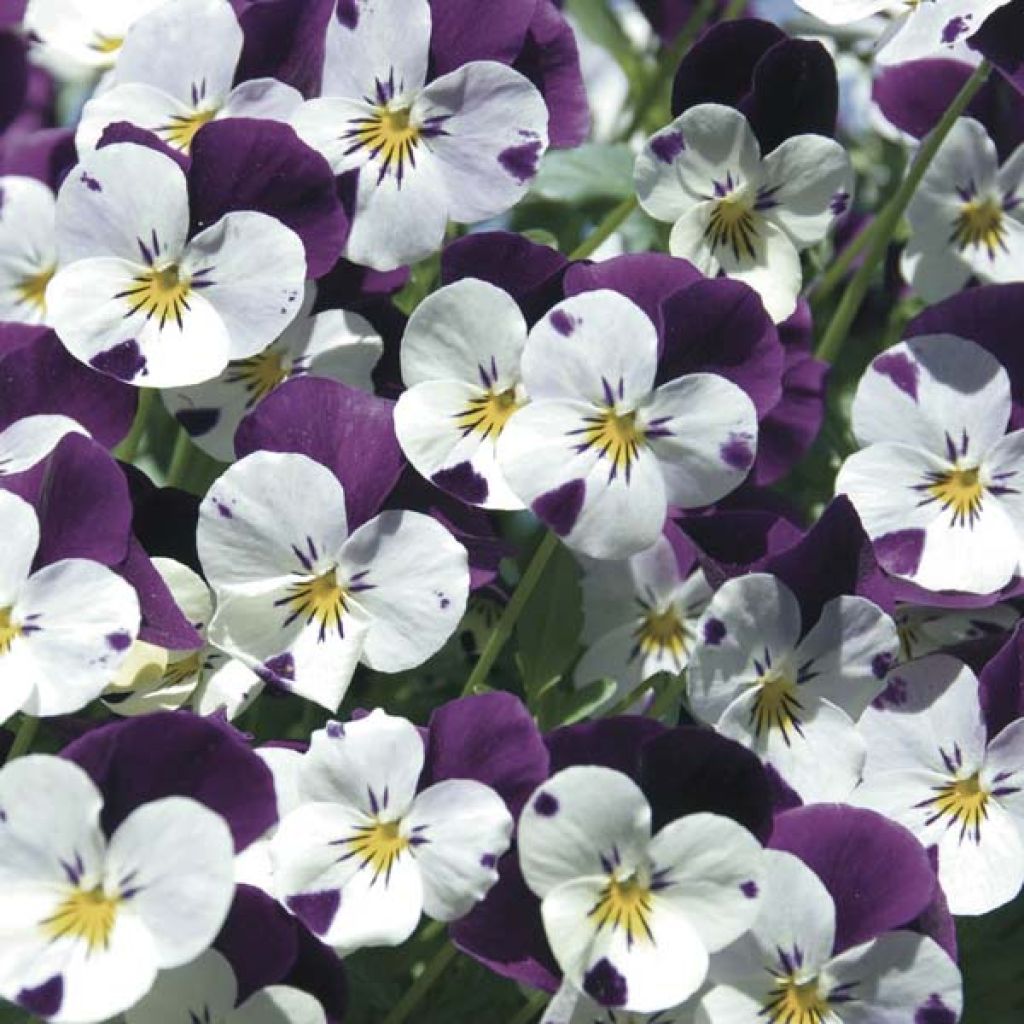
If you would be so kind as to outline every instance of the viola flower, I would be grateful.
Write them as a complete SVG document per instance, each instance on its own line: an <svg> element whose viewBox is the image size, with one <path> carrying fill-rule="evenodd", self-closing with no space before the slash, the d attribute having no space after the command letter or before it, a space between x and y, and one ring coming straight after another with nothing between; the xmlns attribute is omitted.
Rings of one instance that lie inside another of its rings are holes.
<svg viewBox="0 0 1024 1024"><path fill-rule="evenodd" d="M172 158L143 146L120 143L87 154L62 185L57 200L57 233L60 268L45 293L52 325L73 356L102 372L135 385L173 388L213 378L232 360L256 356L280 334L299 311L306 268L305 252L298 235L271 216L251 211L230 212L189 240L189 204L184 173Z"/></svg>
<svg viewBox="0 0 1024 1024"><path fill-rule="evenodd" d="M48 414L26 416L16 420L0 431L0 478L28 470L48 456L63 438L69 434L75 433L88 436L88 432L76 421L64 415Z"/></svg>
<svg viewBox="0 0 1024 1024"><path fill-rule="evenodd" d="M107 125L124 121L151 132L175 150L188 153L197 132L210 121L233 117L287 121L304 100L299 91L272 78L251 79L232 87L243 46L243 33L229 0L177 0L162 5L135 23L125 37L107 88L86 103L75 135L79 155L96 147Z"/></svg>
<svg viewBox="0 0 1024 1024"><path fill-rule="evenodd" d="M973 53L964 45L969 37L979 30L986 19L1011 0L932 0L909 3L903 0L794 0L799 8L832 25L844 25L880 14L890 14L893 20L878 41L875 59L878 64L887 66L932 57L954 56L958 58L967 57Z"/></svg>
<svg viewBox="0 0 1024 1024"><path fill-rule="evenodd" d="M189 964L161 973L147 995L124 1015L125 1024L150 1024L174 1020L231 1024L326 1024L327 1018L319 1002L310 994L288 985L275 985L261 988L238 1005L238 982L229 962L217 950L211 949Z"/></svg>
<svg viewBox="0 0 1024 1024"><path fill-rule="evenodd" d="M675 1006L695 992L705 979L709 954L724 948L749 928L757 913L763 850L753 835L730 819L712 813L693 813L668 824L652 837L651 808L639 787L628 776L604 767L585 765L562 769L536 790L519 820L519 861L528 887L540 898L544 929L553 954L568 981L604 1007L648 1014Z"/></svg>
<svg viewBox="0 0 1024 1024"><path fill-rule="evenodd" d="M992 355L973 342L947 335L908 339L875 358L859 383L852 406L852 430L863 449L846 459L836 480L836 491L848 496L874 546L875 557L886 571L927 589L987 593L998 590L1019 572L1024 524L1024 503L1018 483L1024 431L1006 432L1012 407L1008 374Z"/></svg>
<svg viewBox="0 0 1024 1024"><path fill-rule="evenodd" d="M689 1000L677 1007L646 1014L622 1012L602 1006L588 995L578 991L571 983L564 982L546 1007L540 1024L693 1024L694 1003Z"/></svg>
<svg viewBox="0 0 1024 1024"><path fill-rule="evenodd" d="M1018 147L1001 168L995 145L982 124L968 117L958 120L928 168L906 211L911 233L902 261L903 274L918 294L931 304L959 292L972 276L994 283L1024 280L1024 146Z"/></svg>
<svg viewBox="0 0 1024 1024"><path fill-rule="evenodd" d="M413 723L377 710L364 718L343 724L334 722L312 735L310 749L300 767L299 790L308 802L283 819L272 845L279 894L290 909L326 943L344 952L368 946L400 944L412 934L423 912L435 920L450 922L464 916L497 881L496 861L508 848L514 823L503 801L490 787L471 779L448 779L417 792L417 784L424 767L424 741Z"/></svg>
<svg viewBox="0 0 1024 1024"><path fill-rule="evenodd" d="M925 846L938 848L938 877L953 915L985 914L1015 898L1024 882L1024 720L1014 721L989 739L980 703L978 681L969 667L945 655L932 655L901 667L893 676L882 701L865 712L859 727L868 745L863 781L850 802L881 812L911 830Z"/></svg>
<svg viewBox="0 0 1024 1024"><path fill-rule="evenodd" d="M582 580L584 623L582 640L587 647L574 673L577 683L584 684L603 678L614 679L619 686L611 699L616 702L635 690L639 698L641 683L664 671L676 676L685 669L697 637L697 623L713 593L693 554L675 526L666 526L666 533L650 548L624 561L584 560Z"/></svg>
<svg viewBox="0 0 1024 1024"><path fill-rule="evenodd" d="M1020 613L1010 605L1000 604L986 608L968 609L947 609L897 603L893 615L900 641L900 661L909 661L957 645L1008 632L1013 628L1020 618Z"/></svg>
<svg viewBox="0 0 1024 1024"><path fill-rule="evenodd" d="M425 257L441 246L448 219L469 224L503 214L525 194L548 145L548 112L543 97L525 76L494 61L472 61L426 84L432 19L428 0L410 0L400 5L372 0L344 0L329 23L321 98L306 102L291 121L301 138L324 155L338 175L358 170L355 216L345 255L354 262L386 271Z"/></svg>
<svg viewBox="0 0 1024 1024"><path fill-rule="evenodd" d="M853 726L863 711L883 690L886 673L895 661L898 643L895 623L871 601L855 596L841 596L826 603L816 624L802 624L800 606L792 591L776 577L759 573L728 580L715 594L700 624L687 675L689 704L695 715L725 735L758 753L805 802L844 800L856 784L865 758L864 743Z"/></svg>
<svg viewBox="0 0 1024 1024"><path fill-rule="evenodd" d="M708 277L723 274L743 281L759 293L770 316L778 324L794 313L802 283L800 252L823 241L834 221L849 209L855 178L845 149L831 138L809 134L792 136L762 158L761 148L745 116L733 108L717 104L702 104L689 109L648 141L635 164L634 180L641 206L655 219L673 224L669 245L672 255L689 260Z"/></svg>
<svg viewBox="0 0 1024 1024"><path fill-rule="evenodd" d="M240 421L267 396L288 379L306 375L336 379L367 392L373 392L372 372L383 351L383 341L369 322L357 313L340 309L312 313L317 296L316 286L308 281L303 301L296 318L271 345L258 354L230 363L217 378L202 384L164 390L161 394L165 405L200 448L219 461L230 462L235 458L234 436Z"/></svg>
<svg viewBox="0 0 1024 1024"><path fill-rule="evenodd" d="M696 1017L703 1024L723 1024L741 1020L763 1021L767 1024L855 1024L862 1021L958 1021L962 1006L962 983L958 967L934 940L907 930L891 931L835 955L836 907L826 886L808 866L791 854L770 849L764 853L765 866L759 914L750 931L712 959L709 974L713 985L701 998Z"/></svg>
<svg viewBox="0 0 1024 1024"><path fill-rule="evenodd" d="M104 702L118 715L129 717L161 710L174 710L191 703L200 714L207 715L223 711L231 721L248 707L262 689L260 678L247 666L206 643L200 648L172 651L138 640L131 650L118 676L104 694ZM203 579L186 566L172 559L156 557L151 561L188 622L204 640L214 609L213 595Z"/></svg>
<svg viewBox="0 0 1024 1024"><path fill-rule="evenodd" d="M40 540L39 522L31 505L11 493L0 491L0 532L4 538L4 550L0 558L0 678L0 721L5 721L19 710L34 716L52 716L76 712L95 699L116 674L140 629L139 601L132 587L104 565L81 558L67 558L31 571Z"/></svg>
<svg viewBox="0 0 1024 1024"><path fill-rule="evenodd" d="M108 838L101 829L102 794L79 766L57 757L33 755L14 761L0 771L0 861L4 866L0 887L5 910L5 939L0 955L0 995L35 1015L58 1022L103 1021L128 1009L149 990L159 970L178 967L194 959L211 944L227 914L234 891L232 836L223 819L194 800L174 796L147 803L130 813Z"/></svg>
<svg viewBox="0 0 1024 1024"><path fill-rule="evenodd" d="M55 201L53 193L46 185L32 178L13 176L0 176L0 320L34 324L46 321L46 289L57 268L57 256L55 236Z"/></svg>
<svg viewBox="0 0 1024 1024"><path fill-rule="evenodd" d="M212 487L201 505L197 546L205 573L217 597L217 606L207 634L213 644L253 668L262 679L295 692L331 710L337 709L359 661L380 672L398 672L417 666L441 648L455 630L465 608L469 584L467 552L444 527L427 515L406 511L385 511L349 533L344 489L331 471L303 455L258 451L233 464Z"/></svg>
<svg viewBox="0 0 1024 1024"><path fill-rule="evenodd" d="M395 411L395 431L404 453L419 474L466 503L494 509L518 509L524 507L506 482L497 461L497 443L509 419L527 400L522 382L521 361L528 328L518 305L506 292L480 280L468 278L442 288L425 299L411 315L402 340L401 359L402 378L407 389L399 398Z"/></svg>
<svg viewBox="0 0 1024 1024"><path fill-rule="evenodd" d="M689 508L710 505L740 485L753 464L757 433L756 410L746 393L722 377L705 372L679 376L655 388L659 342L655 326L637 305L615 291L597 290L576 295L558 304L530 333L522 358L522 381L531 402L511 416L498 441L498 463L513 492L572 549L595 558L624 559L654 545L661 532L669 505Z"/></svg>

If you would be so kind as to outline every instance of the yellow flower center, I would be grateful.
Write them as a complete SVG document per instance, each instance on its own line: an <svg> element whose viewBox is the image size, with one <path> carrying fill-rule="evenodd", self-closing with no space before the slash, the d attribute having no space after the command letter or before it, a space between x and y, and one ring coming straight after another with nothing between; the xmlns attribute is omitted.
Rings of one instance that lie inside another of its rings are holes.
<svg viewBox="0 0 1024 1024"><path fill-rule="evenodd" d="M611 464L609 478L614 479L619 471L624 471L628 483L632 467L637 461L645 441L645 433L637 423L636 411L620 413L613 406L608 406L598 414L584 418L585 427L569 432L584 438L576 447L577 452L582 453L591 449Z"/></svg>
<svg viewBox="0 0 1024 1024"><path fill-rule="evenodd" d="M770 996L763 1009L762 1014L770 1024L823 1024L828 1019L829 1003L820 993L817 980L799 983L792 977L779 979L777 990Z"/></svg>
<svg viewBox="0 0 1024 1024"><path fill-rule="evenodd" d="M752 722L757 736L761 737L773 729L779 730L785 742L790 744L790 731L800 733L800 712L804 709L797 697L797 684L785 674L779 671L769 671L758 679L755 684L757 691L752 712Z"/></svg>
<svg viewBox="0 0 1024 1024"><path fill-rule="evenodd" d="M399 821L383 822L377 821L371 824L357 827L355 836L346 841L348 851L355 856L361 858L361 867L368 867L374 872L373 883L382 875L387 885L393 866L411 845L410 839L401 835Z"/></svg>
<svg viewBox="0 0 1024 1024"><path fill-rule="evenodd" d="M167 123L157 128L157 134L170 145L186 153L190 152L194 137L202 127L214 120L217 114L217 109L195 110L192 113L172 115Z"/></svg>
<svg viewBox="0 0 1024 1024"><path fill-rule="evenodd" d="M47 288L56 272L56 266L49 266L34 274L28 275L21 279L16 286L16 291L20 302L34 308L41 313L46 313L46 302L45 297Z"/></svg>
<svg viewBox="0 0 1024 1024"><path fill-rule="evenodd" d="M985 247L990 257L994 257L997 248L1005 248L1005 237L1004 214L1001 203L995 197L987 196L973 199L963 204L955 222L952 239L959 247L961 251L969 247Z"/></svg>
<svg viewBox="0 0 1024 1024"><path fill-rule="evenodd" d="M99 886L91 890L76 887L59 906L53 915L42 922L43 932L53 940L66 937L83 941L89 954L107 947L116 922L118 908L121 901L119 896L109 896Z"/></svg>
<svg viewBox="0 0 1024 1024"><path fill-rule="evenodd" d="M96 33L89 45L91 49L99 53L112 56L120 50L123 44L124 39L120 36L109 36L102 33Z"/></svg>
<svg viewBox="0 0 1024 1024"><path fill-rule="evenodd" d="M288 586L288 595L274 603L278 606L285 606L290 612L284 626L289 625L296 620L304 617L307 625L315 623L319 626L319 641L325 642L328 631L335 631L343 637L343 618L348 609L346 589L338 583L335 568L319 575Z"/></svg>
<svg viewBox="0 0 1024 1024"><path fill-rule="evenodd" d="M671 654L678 665L688 650L689 638L684 623L673 606L659 612L653 609L647 611L634 634L640 651L646 655L658 655L663 656L666 652Z"/></svg>
<svg viewBox="0 0 1024 1024"><path fill-rule="evenodd" d="M653 912L650 888L634 876L623 879L613 876L605 886L598 901L588 914L598 931L607 926L613 931L620 930L625 932L628 946L639 940L654 941L649 922Z"/></svg>
<svg viewBox="0 0 1024 1024"><path fill-rule="evenodd" d="M231 363L225 380L230 383L242 383L250 395L246 405L250 408L274 390L289 377L290 368L285 366L285 358L283 354L271 348L258 355Z"/></svg>
<svg viewBox="0 0 1024 1024"><path fill-rule="evenodd" d="M141 312L145 314L147 320L158 317L160 329L164 327L168 319L173 319L181 330L183 326L183 313L190 309L188 298L191 292L191 281L182 277L179 267L175 263L161 268L152 267L134 277L132 286L114 297L126 299L129 309L128 316Z"/></svg>
<svg viewBox="0 0 1024 1024"><path fill-rule="evenodd" d="M195 651L169 664L161 677L160 688L166 688L178 686L198 676L201 670L202 664L199 651Z"/></svg>
<svg viewBox="0 0 1024 1024"><path fill-rule="evenodd" d="M475 432L485 439L489 437L496 441L510 418L520 406L513 387L500 392L490 390L480 397L470 400L464 411L456 414L456 421L465 436Z"/></svg>
<svg viewBox="0 0 1024 1024"><path fill-rule="evenodd" d="M717 200L711 212L704 236L713 250L730 249L735 260L754 261L757 256L756 244L758 240L758 218L749 199L743 195L731 194Z"/></svg>
<svg viewBox="0 0 1024 1024"><path fill-rule="evenodd" d="M393 171L400 186L407 165L415 167L415 151L419 145L422 137L421 129L411 121L411 110L407 107L394 108L381 104L369 116L351 121L352 127L344 136L353 142L350 152L362 149L367 150L371 159L380 160L379 175L381 181L389 172Z"/></svg>
<svg viewBox="0 0 1024 1024"><path fill-rule="evenodd" d="M979 469L975 467L967 469L956 468L941 474L932 474L925 488L932 498L940 503L943 510L952 510L952 525L973 525L981 513L985 489L980 479Z"/></svg>
<svg viewBox="0 0 1024 1024"><path fill-rule="evenodd" d="M967 778L955 780L934 789L937 794L930 803L936 810L929 823L941 817L949 818L949 825L960 825L962 839L970 835L975 841L979 841L982 822L987 818L990 795L981 785L978 772Z"/></svg>
<svg viewBox="0 0 1024 1024"><path fill-rule="evenodd" d="M23 632L21 626L13 621L13 611L12 607L0 608L0 655L5 655L10 651L14 642Z"/></svg>

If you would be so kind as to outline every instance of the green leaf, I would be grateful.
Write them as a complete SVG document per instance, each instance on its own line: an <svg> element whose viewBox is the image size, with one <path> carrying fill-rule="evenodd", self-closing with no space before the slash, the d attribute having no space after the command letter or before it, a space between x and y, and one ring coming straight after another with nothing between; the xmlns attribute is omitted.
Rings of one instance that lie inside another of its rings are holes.
<svg viewBox="0 0 1024 1024"><path fill-rule="evenodd" d="M957 919L957 931L961 967L965 984L965 1010L961 1024L1014 1024L1024 1019L1024 893L1013 902L982 917Z"/></svg>
<svg viewBox="0 0 1024 1024"><path fill-rule="evenodd" d="M607 0L567 0L566 9L588 38L609 52L631 78L635 73L639 62L637 52L619 20L613 13Z"/></svg>
<svg viewBox="0 0 1024 1024"><path fill-rule="evenodd" d="M553 686L546 693L540 712L540 726L545 730L559 726L575 724L589 717L600 708L604 707L617 689L616 681L602 678L577 689L564 681L559 685Z"/></svg>
<svg viewBox="0 0 1024 1024"><path fill-rule="evenodd" d="M583 621L579 580L580 570L574 558L564 546L559 546L553 554L516 627L517 662L529 706L535 707L543 693L569 669L577 656Z"/></svg>
<svg viewBox="0 0 1024 1024"><path fill-rule="evenodd" d="M634 156L628 145L587 143L573 150L551 150L545 155L533 187L533 193L541 198L553 201L577 203L599 200L622 200L633 194L633 176Z"/></svg>

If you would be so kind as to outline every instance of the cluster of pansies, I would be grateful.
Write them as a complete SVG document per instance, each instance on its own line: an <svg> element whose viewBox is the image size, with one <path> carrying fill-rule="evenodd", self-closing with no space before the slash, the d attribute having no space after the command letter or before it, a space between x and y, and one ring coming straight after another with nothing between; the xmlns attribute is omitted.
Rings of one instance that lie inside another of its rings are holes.
<svg viewBox="0 0 1024 1024"><path fill-rule="evenodd" d="M1024 848L1024 0L207 0L0 0L0 1018L90 1024L936 1024L1017 1019Z"/></svg>

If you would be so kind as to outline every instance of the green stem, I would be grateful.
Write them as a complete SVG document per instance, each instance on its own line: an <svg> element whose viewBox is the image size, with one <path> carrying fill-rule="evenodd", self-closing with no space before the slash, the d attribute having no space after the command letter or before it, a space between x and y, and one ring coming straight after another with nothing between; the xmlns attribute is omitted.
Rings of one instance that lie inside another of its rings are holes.
<svg viewBox="0 0 1024 1024"><path fill-rule="evenodd" d="M188 434L183 428L179 428L166 478L167 485L171 487L179 487L183 482L190 462L193 446Z"/></svg>
<svg viewBox="0 0 1024 1024"><path fill-rule="evenodd" d="M901 221L906 209L928 168L954 125L988 77L992 66L985 60L975 71L957 95L934 130L922 144L901 186L879 215L871 230L871 240L867 243L864 261L852 277L815 354L825 361L834 362L840 352L855 318L867 293L871 280L891 238Z"/></svg>
<svg viewBox="0 0 1024 1024"><path fill-rule="evenodd" d="M529 998L526 1004L509 1020L508 1024L530 1024L550 999L546 992L533 992Z"/></svg>
<svg viewBox="0 0 1024 1024"><path fill-rule="evenodd" d="M871 240L878 222L876 220L865 226L839 254L826 272L810 290L809 297L815 304L819 304L841 283L855 260Z"/></svg>
<svg viewBox="0 0 1024 1024"><path fill-rule="evenodd" d="M463 696L473 694L484 684L495 661L511 635L518 620L552 555L558 546L557 536L552 532L548 531L534 553L528 566L496 625L488 637L480 656L462 691Z"/></svg>
<svg viewBox="0 0 1024 1024"><path fill-rule="evenodd" d="M457 956L457 949L447 941L428 963L423 971L383 1020L382 1024L402 1024L420 1004L440 977Z"/></svg>
<svg viewBox="0 0 1024 1024"><path fill-rule="evenodd" d="M570 260L582 260L590 257L625 221L637 209L638 201L636 195L630 195L613 208L590 234L570 254Z"/></svg>
<svg viewBox="0 0 1024 1024"><path fill-rule="evenodd" d="M133 463L138 454L141 443L145 435L149 413L155 393L153 389L146 388L141 390L136 414L130 431L127 436L115 450L116 457L126 463Z"/></svg>
<svg viewBox="0 0 1024 1024"><path fill-rule="evenodd" d="M4 763L9 763L28 752L39 728L39 719L34 717L25 715L22 719Z"/></svg>

